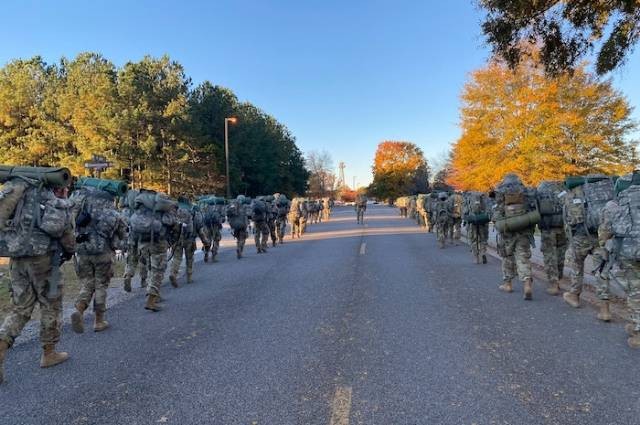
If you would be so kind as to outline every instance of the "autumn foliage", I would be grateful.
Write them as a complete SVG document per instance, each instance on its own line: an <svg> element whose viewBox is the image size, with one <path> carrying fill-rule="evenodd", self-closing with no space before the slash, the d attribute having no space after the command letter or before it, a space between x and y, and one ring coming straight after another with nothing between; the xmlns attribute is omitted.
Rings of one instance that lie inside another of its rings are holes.
<svg viewBox="0 0 640 425"><path fill-rule="evenodd" d="M421 149L412 143L401 141L384 141L379 144L376 151L373 168L374 179L369 189L370 194L381 199L394 198L402 195L426 192L429 171L429 167Z"/></svg>
<svg viewBox="0 0 640 425"><path fill-rule="evenodd" d="M621 174L630 170L636 165L635 150L628 137L635 127L630 117L631 109L624 97L613 89L609 81L600 81L581 67L572 74L549 79L542 70L530 60L520 64L513 72L500 62L493 61L488 66L473 73L462 94L461 120L462 137L453 145L451 172L448 182L457 188L468 190L485 190L495 185L508 173L514 172L520 175L526 184L535 185L541 181L562 179L568 175L582 175L592 173Z"/></svg>

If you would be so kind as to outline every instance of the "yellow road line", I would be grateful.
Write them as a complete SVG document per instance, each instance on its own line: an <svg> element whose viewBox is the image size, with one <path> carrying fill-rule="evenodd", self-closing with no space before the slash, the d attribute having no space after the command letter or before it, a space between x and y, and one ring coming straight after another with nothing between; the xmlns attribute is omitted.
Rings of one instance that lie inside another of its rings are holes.
<svg viewBox="0 0 640 425"><path fill-rule="evenodd" d="M337 388L331 404L331 416L329 425L349 425L349 419L351 407L352 388L347 386L338 386Z"/></svg>

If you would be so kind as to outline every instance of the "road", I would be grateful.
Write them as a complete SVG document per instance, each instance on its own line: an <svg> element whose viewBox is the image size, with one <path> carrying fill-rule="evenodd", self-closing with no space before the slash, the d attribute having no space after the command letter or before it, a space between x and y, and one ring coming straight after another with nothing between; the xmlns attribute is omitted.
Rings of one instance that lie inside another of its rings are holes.
<svg viewBox="0 0 640 425"><path fill-rule="evenodd" d="M71 360L47 371L38 367L39 343L33 339L10 350L6 364L8 382L0 387L0 424L330 424L638 424L640 419L639 353L627 348L622 324L598 324L592 309L569 310L558 297L548 297L538 285L532 302L524 302L519 294L499 293L500 264L491 257L488 265L474 265L465 245L438 250L434 238L386 206L373 206L367 211L366 226L357 226L353 209L338 209L330 222L312 226L307 236L259 255L248 245L246 257L238 262L232 249L225 249L216 264L197 263L194 284L164 289L165 310L159 313L144 311L142 294L111 308L108 315L112 328L101 334L75 335L66 325L60 348L71 352Z"/></svg>

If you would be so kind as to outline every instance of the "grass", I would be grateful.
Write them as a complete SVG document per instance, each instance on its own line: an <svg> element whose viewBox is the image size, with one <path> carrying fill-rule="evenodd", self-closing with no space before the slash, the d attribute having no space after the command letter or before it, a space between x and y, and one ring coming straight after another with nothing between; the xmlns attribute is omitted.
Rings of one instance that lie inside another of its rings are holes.
<svg viewBox="0 0 640 425"><path fill-rule="evenodd" d="M81 288L81 284L76 274L73 262L69 261L62 266L62 276L64 287L64 301L71 302L75 299ZM0 322L8 314L11 308L11 304L9 288L10 283L9 274L9 266L6 264L0 264ZM110 286L120 286L122 281L121 277L123 274L125 264L123 260L114 262L114 278L110 281Z"/></svg>

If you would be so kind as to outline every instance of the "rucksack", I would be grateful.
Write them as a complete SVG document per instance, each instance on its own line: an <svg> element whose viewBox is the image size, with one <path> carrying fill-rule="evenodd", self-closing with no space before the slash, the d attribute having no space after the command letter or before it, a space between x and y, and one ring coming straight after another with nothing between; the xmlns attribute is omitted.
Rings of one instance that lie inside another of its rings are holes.
<svg viewBox="0 0 640 425"><path fill-rule="evenodd" d="M166 195L162 193L158 193L151 191L142 190L135 198L135 208L142 206L152 211L161 212L167 212L177 208L177 202Z"/></svg>
<svg viewBox="0 0 640 425"><path fill-rule="evenodd" d="M4 221L4 226L0 230L0 257L9 257L13 258L28 257L43 255L49 252L52 240L61 238L70 225L69 201L56 198L50 189L29 184L25 190L19 189L23 193L15 203L15 197L10 200L4 199L4 215L11 209L11 204L16 204L8 219ZM5 185L2 191L9 195L19 193L13 190L4 190L10 187Z"/></svg>
<svg viewBox="0 0 640 425"><path fill-rule="evenodd" d="M488 212L488 204L486 195L481 192L466 192L463 197L464 202L463 205L463 220L468 223L478 225L480 225L489 223L490 219Z"/></svg>
<svg viewBox="0 0 640 425"><path fill-rule="evenodd" d="M26 180L19 178L14 178L4 183L0 188L0 231L2 231L7 225L8 220L12 217L17 206L30 184Z"/></svg>
<svg viewBox="0 0 640 425"><path fill-rule="evenodd" d="M547 230L553 228L561 228L564 226L563 213L563 203L559 196L564 190L563 186L560 182L552 181L543 181L538 186L536 192L536 198L538 210L541 216L541 220L538 224L541 230Z"/></svg>
<svg viewBox="0 0 640 425"><path fill-rule="evenodd" d="M540 221L540 214L537 209L534 192L527 189L517 176L513 175L507 175L496 189L496 208L495 227L497 231L501 233L508 232L516 232L531 229Z"/></svg>
<svg viewBox="0 0 640 425"><path fill-rule="evenodd" d="M435 202L434 208L435 210L435 218L438 223L443 224L447 223L451 216L451 204L448 198L443 197L441 198L439 197Z"/></svg>
<svg viewBox="0 0 640 425"><path fill-rule="evenodd" d="M119 226L123 225L121 216L116 210L114 204L114 196L102 190L85 187L74 192L71 198L75 205L74 212L74 217L76 224L76 236L78 241L77 250L78 254L93 255L101 254L115 249L119 241L114 240L114 235Z"/></svg>
<svg viewBox="0 0 640 425"><path fill-rule="evenodd" d="M195 232L194 213L190 205L180 205L176 213L177 219L181 226L182 237L185 239L189 239L195 237Z"/></svg>
<svg viewBox="0 0 640 425"><path fill-rule="evenodd" d="M267 205L263 200L259 199L254 199L252 207L252 217L253 221L262 221L266 220L267 216Z"/></svg>
<svg viewBox="0 0 640 425"><path fill-rule="evenodd" d="M462 194L458 193L454 193L450 198L452 203L452 209L451 214L454 219L458 219L462 218L463 200Z"/></svg>
<svg viewBox="0 0 640 425"><path fill-rule="evenodd" d="M575 177L568 178L565 183L567 190L563 197L565 223L573 228L577 226L584 226L587 231L591 233L596 233L600 222L600 217L602 210L608 201L614 199L614 184L612 179L605 176L589 176L584 179L582 184L576 185L573 184Z"/></svg>
<svg viewBox="0 0 640 425"><path fill-rule="evenodd" d="M640 261L640 186L634 184L620 192L618 196L614 217L612 217L612 227L616 238L617 246L617 254L620 259L630 261Z"/></svg>
<svg viewBox="0 0 640 425"><path fill-rule="evenodd" d="M248 225L247 218L245 212L245 205L243 205L242 200L235 200L230 203L227 209L227 217L230 227L235 230L245 230Z"/></svg>

